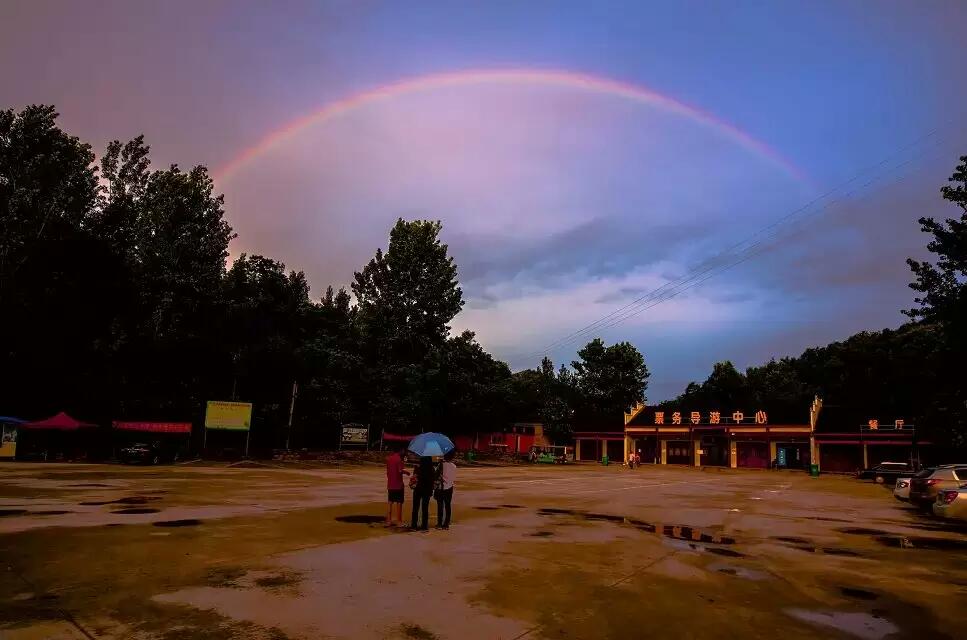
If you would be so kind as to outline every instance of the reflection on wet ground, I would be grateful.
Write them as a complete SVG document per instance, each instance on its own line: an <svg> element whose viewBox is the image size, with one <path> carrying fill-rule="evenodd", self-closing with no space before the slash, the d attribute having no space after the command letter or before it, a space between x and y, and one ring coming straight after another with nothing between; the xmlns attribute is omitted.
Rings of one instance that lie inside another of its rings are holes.
<svg viewBox="0 0 967 640"><path fill-rule="evenodd" d="M536 513L543 516L571 516L589 521L602 521L631 526L641 531L659 534L669 538L699 542L708 544L729 545L735 544L735 538L704 532L694 527L679 525L652 524L636 518L611 514L606 514L569 509L549 508L539 508Z"/></svg>

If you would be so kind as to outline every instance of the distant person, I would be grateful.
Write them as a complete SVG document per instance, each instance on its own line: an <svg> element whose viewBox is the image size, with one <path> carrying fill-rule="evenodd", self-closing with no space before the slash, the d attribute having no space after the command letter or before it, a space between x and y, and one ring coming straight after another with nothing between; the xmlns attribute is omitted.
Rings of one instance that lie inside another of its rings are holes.
<svg viewBox="0 0 967 640"><path fill-rule="evenodd" d="M445 530L449 529L452 511L452 499L457 468L453 461L454 455L452 451L446 454L440 468L435 491L435 497L437 504L437 528Z"/></svg>
<svg viewBox="0 0 967 640"><path fill-rule="evenodd" d="M401 445L387 456L386 461L388 504L385 527L403 526L402 511L405 496L403 476L409 474L404 467L405 445Z"/></svg>
<svg viewBox="0 0 967 640"><path fill-rule="evenodd" d="M413 490L413 503L411 525L412 530L428 531L429 507L429 501L432 496L435 480L434 466L431 457L424 456L419 459L418 466L414 467L415 481L412 477L410 483ZM419 514L423 516L417 521Z"/></svg>

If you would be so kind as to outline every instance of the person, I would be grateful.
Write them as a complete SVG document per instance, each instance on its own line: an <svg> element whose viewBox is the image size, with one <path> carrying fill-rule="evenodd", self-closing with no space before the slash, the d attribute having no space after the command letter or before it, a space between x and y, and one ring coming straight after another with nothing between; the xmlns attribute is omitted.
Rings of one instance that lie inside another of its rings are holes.
<svg viewBox="0 0 967 640"><path fill-rule="evenodd" d="M413 489L413 503L411 525L412 530L428 531L429 507L429 502L432 495L435 479L432 458L424 455L419 461L418 466L414 467L415 481L411 478L410 484ZM423 516L418 521L419 514Z"/></svg>
<svg viewBox="0 0 967 640"><path fill-rule="evenodd" d="M410 473L404 469L405 445L401 445L387 456L386 461L388 503L385 527L403 526L402 513L405 494L403 480L403 476Z"/></svg>
<svg viewBox="0 0 967 640"><path fill-rule="evenodd" d="M641 462L641 450L637 449L635 460L636 468L640 468Z"/></svg>
<svg viewBox="0 0 967 640"><path fill-rule="evenodd" d="M457 468L453 461L454 456L452 451L445 454L443 462L440 466L440 470L435 491L435 497L437 504L437 529L448 530L451 522L452 506L452 498Z"/></svg>

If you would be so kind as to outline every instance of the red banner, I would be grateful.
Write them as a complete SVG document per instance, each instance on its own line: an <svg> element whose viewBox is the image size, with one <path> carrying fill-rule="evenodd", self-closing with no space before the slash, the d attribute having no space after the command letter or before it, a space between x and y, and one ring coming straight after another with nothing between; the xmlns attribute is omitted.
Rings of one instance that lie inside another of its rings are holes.
<svg viewBox="0 0 967 640"><path fill-rule="evenodd" d="M400 441L407 442L413 439L416 435L399 435L383 432L382 439L385 441Z"/></svg>
<svg viewBox="0 0 967 640"><path fill-rule="evenodd" d="M160 422L134 422L114 421L112 426L116 429L134 431L160 433L182 433L189 434L192 430L192 423Z"/></svg>

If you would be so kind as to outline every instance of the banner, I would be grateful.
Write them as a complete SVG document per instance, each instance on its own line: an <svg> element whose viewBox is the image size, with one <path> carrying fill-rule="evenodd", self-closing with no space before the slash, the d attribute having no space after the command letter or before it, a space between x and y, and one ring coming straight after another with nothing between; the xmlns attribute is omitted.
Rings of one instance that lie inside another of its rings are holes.
<svg viewBox="0 0 967 640"><path fill-rule="evenodd" d="M341 445L368 445L369 437L369 431L368 427L357 425L344 425L342 428Z"/></svg>
<svg viewBox="0 0 967 640"><path fill-rule="evenodd" d="M190 434L192 430L192 423L156 422L142 422L114 421L113 424L114 429L123 430L144 432L163 433L175 433Z"/></svg>
<svg viewBox="0 0 967 640"><path fill-rule="evenodd" d="M219 429L248 431L250 427L253 403L218 401L208 401L206 410L205 427L209 429Z"/></svg>

